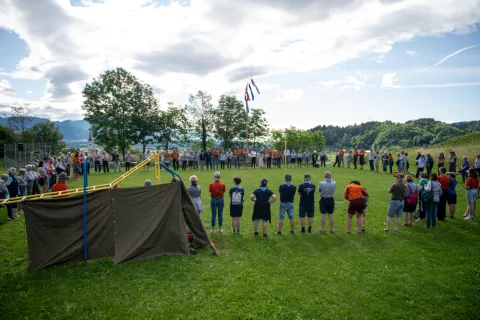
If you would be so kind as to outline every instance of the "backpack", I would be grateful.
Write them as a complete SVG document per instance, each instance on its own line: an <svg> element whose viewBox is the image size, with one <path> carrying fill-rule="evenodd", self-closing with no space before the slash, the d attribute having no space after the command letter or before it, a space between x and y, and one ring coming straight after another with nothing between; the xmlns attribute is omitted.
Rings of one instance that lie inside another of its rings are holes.
<svg viewBox="0 0 480 320"><path fill-rule="evenodd" d="M432 181L432 190L428 191L427 192L424 188L421 195L422 201L426 202L427 203L432 203L434 200L434 194L433 190L434 186Z"/></svg>
<svg viewBox="0 0 480 320"><path fill-rule="evenodd" d="M41 175L38 177L38 183L40 186L44 186L46 181L45 176Z"/></svg>
<svg viewBox="0 0 480 320"><path fill-rule="evenodd" d="M242 205L242 196L241 192L237 191L234 191L232 194L232 199L231 204L234 205Z"/></svg>
<svg viewBox="0 0 480 320"><path fill-rule="evenodd" d="M415 206L417 205L419 201L418 197L416 193L415 194L408 183L407 186L409 189L411 194L407 197L407 202L409 205L413 205Z"/></svg>

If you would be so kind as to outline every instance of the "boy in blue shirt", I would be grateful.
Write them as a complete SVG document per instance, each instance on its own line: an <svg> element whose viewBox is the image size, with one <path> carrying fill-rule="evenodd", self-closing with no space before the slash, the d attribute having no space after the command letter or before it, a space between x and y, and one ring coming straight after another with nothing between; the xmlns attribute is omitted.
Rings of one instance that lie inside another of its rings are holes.
<svg viewBox="0 0 480 320"><path fill-rule="evenodd" d="M290 174L285 174L285 184L280 185L279 189L280 197L279 223L277 235L282 235L284 219L287 213L290 220L290 233L294 235L294 206L293 204L294 200L294 196L296 192L296 187L291 183L292 177Z"/></svg>

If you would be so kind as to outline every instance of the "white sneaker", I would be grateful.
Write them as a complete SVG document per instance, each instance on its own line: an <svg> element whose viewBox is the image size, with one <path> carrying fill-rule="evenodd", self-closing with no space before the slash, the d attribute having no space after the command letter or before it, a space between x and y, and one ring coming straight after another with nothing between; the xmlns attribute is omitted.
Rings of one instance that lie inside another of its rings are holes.
<svg viewBox="0 0 480 320"><path fill-rule="evenodd" d="M220 233L223 233L225 231L222 229L220 229Z"/></svg>
<svg viewBox="0 0 480 320"><path fill-rule="evenodd" d="M418 222L422 220L423 219L418 218L414 220L416 221L414 222Z"/></svg>
<svg viewBox="0 0 480 320"><path fill-rule="evenodd" d="M471 220L471 216L470 215L466 217L465 216L464 220Z"/></svg>
<svg viewBox="0 0 480 320"><path fill-rule="evenodd" d="M213 233L216 231L213 229L211 229L210 232Z"/></svg>

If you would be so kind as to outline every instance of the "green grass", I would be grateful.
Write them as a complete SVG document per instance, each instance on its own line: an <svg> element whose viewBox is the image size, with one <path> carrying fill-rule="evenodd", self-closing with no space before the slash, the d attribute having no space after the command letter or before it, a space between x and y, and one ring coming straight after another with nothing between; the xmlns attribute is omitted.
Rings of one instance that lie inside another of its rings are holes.
<svg viewBox="0 0 480 320"><path fill-rule="evenodd" d="M274 235L278 221L278 201L272 207L273 222L269 227L272 238L253 237L251 219L252 203L247 201L242 220L242 235L231 235L229 226L231 222L227 208L224 217L225 234L215 233L211 235L221 254L220 258L213 256L208 248L200 249L196 256L182 257L160 257L150 260L113 265L112 259L91 260L87 265L81 264L49 268L28 274L25 226L23 218L0 225L0 307L2 319L479 319L478 297L480 292L479 246L480 235L478 222L467 222L460 218L466 207L464 190L459 188L459 206L456 221L439 223L435 229L425 230L422 223L417 223L411 228L402 228L399 234L383 232L384 224L389 197L386 191L392 182L392 176L349 169L329 168L338 184L337 200L341 200L344 186L352 179L359 179L371 194L366 233L361 235L346 235L346 202L337 204L335 215L336 235L322 235L318 234L320 219L317 208L314 224L315 233L309 236L298 233L281 237ZM222 171L223 179L229 187L234 176L238 175L244 180L243 186L249 193L257 186L261 177L269 178L269 187L277 191L285 173L284 169L250 169L246 171ZM210 221L208 187L212 176L211 172L196 172L204 191L202 196L206 209L201 217L207 227ZM322 179L324 169L289 169L297 186L306 172L310 173L316 184ZM153 172L141 172L123 183L121 187L140 186L146 178L154 179ZM91 185L113 180L115 174L90 176ZM162 179L166 182L172 177L162 170ZM5 220L6 214L4 208L0 212L0 220ZM181 172L183 179L188 179L190 172ZM80 181L70 185L80 187Z"/></svg>

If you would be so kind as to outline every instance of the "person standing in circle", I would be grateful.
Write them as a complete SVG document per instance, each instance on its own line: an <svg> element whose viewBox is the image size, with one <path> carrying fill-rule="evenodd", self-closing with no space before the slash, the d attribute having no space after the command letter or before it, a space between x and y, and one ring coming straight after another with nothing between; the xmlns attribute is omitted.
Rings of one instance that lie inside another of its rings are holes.
<svg viewBox="0 0 480 320"><path fill-rule="evenodd" d="M285 184L280 185L279 190L280 198L279 221L278 230L277 234L282 236L283 232L283 227L285 215L287 214L289 218L290 222L290 234L294 234L294 198L296 191L296 186L291 183L292 177L290 174L285 174Z"/></svg>
<svg viewBox="0 0 480 320"><path fill-rule="evenodd" d="M224 183L220 181L220 172L215 172L214 177L214 181L209 186L209 190L211 197L211 203L210 201L212 215L211 219L211 223L212 227L211 232L215 232L216 219L218 213L218 219L219 231L223 234L222 224L223 226L223 220L224 198L224 194L226 191L226 187Z"/></svg>
<svg viewBox="0 0 480 320"><path fill-rule="evenodd" d="M364 149L361 149L359 153L359 158L360 170L363 170L363 168L365 164L365 155L366 153Z"/></svg>
<svg viewBox="0 0 480 320"><path fill-rule="evenodd" d="M364 212L365 208L365 201L364 197L369 195L367 191L363 188L358 180L353 180L346 188L344 194L344 198L349 201L348 211L347 226L347 234L351 234L351 230L352 220L353 216L356 215L357 221L357 233L360 234L362 226L362 216Z"/></svg>
<svg viewBox="0 0 480 320"><path fill-rule="evenodd" d="M255 147L254 150L253 148L250 154L251 160L251 167L253 168L257 167L256 166L257 153Z"/></svg>
<svg viewBox="0 0 480 320"><path fill-rule="evenodd" d="M229 191L229 194L231 199L230 208L230 215L232 219L232 230L233 234L240 234L240 218L242 217L243 211L244 196L245 192L243 188L240 186L241 180L238 176L233 179L234 185Z"/></svg>
<svg viewBox="0 0 480 320"><path fill-rule="evenodd" d="M321 228L320 233L324 235L324 230L326 221L326 217L328 213L330 228L330 233L333 234L334 232L334 226L333 228L334 223L333 216L335 205L334 197L336 189L336 182L332 181L332 175L330 172L326 172L324 181L320 182L319 187L319 191L321 195L321 199L319 203L320 207L321 216L322 216Z"/></svg>
<svg viewBox="0 0 480 320"><path fill-rule="evenodd" d="M392 194L390 203L388 208L387 221L387 228L383 230L389 233L391 224L392 218L396 217L396 226L394 230L395 232L399 232L399 228L402 214L404 208L405 200L404 200L406 188L403 181L404 177L400 174L395 175L396 181L389 189L388 192Z"/></svg>
<svg viewBox="0 0 480 320"><path fill-rule="evenodd" d="M300 195L299 213L301 225L301 232L305 234L305 217L309 218L308 219L308 233L311 234L312 224L313 224L314 210L315 185L311 183L311 178L309 174L304 174L304 182L299 187L298 192Z"/></svg>
<svg viewBox="0 0 480 320"><path fill-rule="evenodd" d="M271 203L275 202L277 198L275 194L269 189L267 187L268 179L263 178L260 183L260 187L253 192L250 196L250 199L255 202L252 217L254 224L254 235L257 236L259 235L258 230L258 225L261 219L262 220L263 232L263 237L269 237L269 234L267 232L267 222L271 222L271 212L270 207Z"/></svg>

